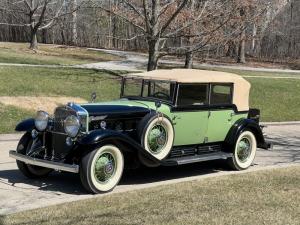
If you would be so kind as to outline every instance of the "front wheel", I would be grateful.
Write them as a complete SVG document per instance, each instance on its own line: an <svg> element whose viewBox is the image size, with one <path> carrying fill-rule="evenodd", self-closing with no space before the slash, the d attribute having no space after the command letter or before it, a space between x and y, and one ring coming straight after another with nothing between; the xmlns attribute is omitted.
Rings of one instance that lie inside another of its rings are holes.
<svg viewBox="0 0 300 225"><path fill-rule="evenodd" d="M239 136L235 144L233 157L229 159L228 158L228 163L231 168L235 170L244 170L251 166L254 160L256 154L257 144L256 139L254 135L251 131L243 131Z"/></svg>
<svg viewBox="0 0 300 225"><path fill-rule="evenodd" d="M94 150L83 157L81 162L80 173L80 177L83 185L86 190L95 194L99 193L106 192L113 190L115 186L119 183L123 172L124 166L124 160L123 155L119 148L113 145L106 145Z"/></svg>
<svg viewBox="0 0 300 225"><path fill-rule="evenodd" d="M32 179L37 178L42 178L47 176L54 170L46 168L27 164L18 160L16 160L16 161L18 168L22 173L25 176ZM33 149L34 149L38 148L42 146L41 140L39 138L33 139L32 138L30 134L31 133L25 133L22 137L18 144L17 149L17 153L19 153L25 155Z"/></svg>

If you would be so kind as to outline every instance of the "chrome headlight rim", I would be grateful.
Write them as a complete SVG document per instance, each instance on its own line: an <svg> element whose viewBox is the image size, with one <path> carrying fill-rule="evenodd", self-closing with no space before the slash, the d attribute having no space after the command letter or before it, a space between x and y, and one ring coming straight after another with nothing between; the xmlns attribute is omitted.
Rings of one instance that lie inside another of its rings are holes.
<svg viewBox="0 0 300 225"><path fill-rule="evenodd" d="M34 122L36 129L41 132L46 130L48 126L50 116L49 115L47 112L40 110L38 111L37 111Z"/></svg>
<svg viewBox="0 0 300 225"><path fill-rule="evenodd" d="M79 116L71 115L67 117L66 118L64 121L64 128L65 132L69 137L74 138L79 134L80 128L80 121L78 117Z"/></svg>

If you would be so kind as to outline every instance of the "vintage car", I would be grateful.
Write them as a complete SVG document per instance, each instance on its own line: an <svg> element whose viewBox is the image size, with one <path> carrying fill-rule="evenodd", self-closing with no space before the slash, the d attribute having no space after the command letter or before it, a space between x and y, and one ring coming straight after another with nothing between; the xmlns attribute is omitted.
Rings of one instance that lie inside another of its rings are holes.
<svg viewBox="0 0 300 225"><path fill-rule="evenodd" d="M43 111L38 111L36 117L22 121L16 126L16 130L25 132L18 145L16 151L10 151L10 156L16 159L19 170L26 176L30 178L36 178L45 177L53 170L79 173L83 185L86 190L93 193L107 192L113 189L121 179L124 168L135 168L141 165L151 167L162 166L173 166L211 160L224 159L234 170L245 170L253 163L257 147L266 149L270 146L265 140L259 122L260 113L258 109L249 109L249 98L250 84L240 76L228 73L212 71L175 69L177 70L163 70L127 75L122 78L121 93L119 100L107 102L81 104L69 103L64 106L57 107L53 115Z"/></svg>

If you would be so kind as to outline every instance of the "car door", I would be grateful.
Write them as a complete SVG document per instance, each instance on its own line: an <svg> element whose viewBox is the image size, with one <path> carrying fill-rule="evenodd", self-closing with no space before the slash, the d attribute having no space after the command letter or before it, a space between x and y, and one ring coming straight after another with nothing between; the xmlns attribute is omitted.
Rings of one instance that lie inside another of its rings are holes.
<svg viewBox="0 0 300 225"><path fill-rule="evenodd" d="M179 84L178 89L177 95L176 106L172 110L172 119L174 127L175 135L174 142L173 146L188 145L203 143L204 141L207 130L209 112L207 106L208 108L208 98L209 84Z"/></svg>
<svg viewBox="0 0 300 225"><path fill-rule="evenodd" d="M219 142L224 141L227 134L229 130L233 124L233 119L235 116L235 112L234 108L232 104L233 84L210 84L210 94L209 101L210 107L208 123L208 127L205 139L206 139L206 142Z"/></svg>

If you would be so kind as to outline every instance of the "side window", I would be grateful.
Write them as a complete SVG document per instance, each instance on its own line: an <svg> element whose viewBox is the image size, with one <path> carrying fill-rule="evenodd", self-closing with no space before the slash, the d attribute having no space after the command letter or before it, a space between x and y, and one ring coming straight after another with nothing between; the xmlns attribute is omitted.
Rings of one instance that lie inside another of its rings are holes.
<svg viewBox="0 0 300 225"><path fill-rule="evenodd" d="M208 85L206 84L180 84L179 87L177 103L178 106L184 106L199 105L203 105L208 104Z"/></svg>
<svg viewBox="0 0 300 225"><path fill-rule="evenodd" d="M210 100L210 104L232 104L232 90L233 86L229 84L212 84L211 87L211 93Z"/></svg>

